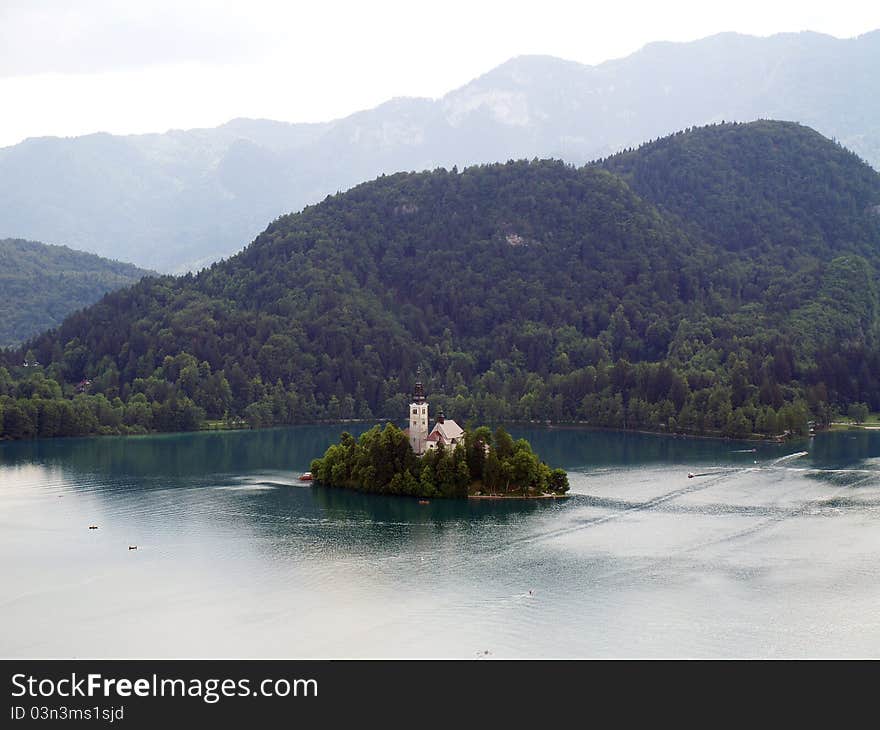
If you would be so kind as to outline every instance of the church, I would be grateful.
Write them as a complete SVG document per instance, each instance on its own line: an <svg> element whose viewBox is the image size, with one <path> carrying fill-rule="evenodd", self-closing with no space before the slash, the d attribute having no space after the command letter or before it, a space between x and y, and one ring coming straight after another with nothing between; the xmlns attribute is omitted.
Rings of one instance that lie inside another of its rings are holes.
<svg viewBox="0 0 880 730"><path fill-rule="evenodd" d="M409 406L409 427L407 431L411 446L415 454L420 456L431 450L435 449L441 444L446 448L453 448L463 440L464 430L453 420L445 419L442 409L438 414L436 422L432 430L428 430L429 417L428 412L428 406L423 385L419 377L415 385L411 402Z"/></svg>

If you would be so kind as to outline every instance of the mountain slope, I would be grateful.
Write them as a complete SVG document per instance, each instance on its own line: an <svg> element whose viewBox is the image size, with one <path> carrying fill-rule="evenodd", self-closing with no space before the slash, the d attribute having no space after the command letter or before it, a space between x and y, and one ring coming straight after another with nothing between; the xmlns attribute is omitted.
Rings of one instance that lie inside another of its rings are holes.
<svg viewBox="0 0 880 730"><path fill-rule="evenodd" d="M261 229L265 221L382 173L537 157L557 157L578 165L685 127L726 120L795 119L839 140L877 167L880 163L880 109L875 70L880 64L880 31L845 41L813 33L783 34L763 39L727 33L691 43L655 43L628 57L592 67L539 55L513 59L439 100L401 98L333 122L311 125L239 119L217 128L125 137L101 134L71 139L34 139L0 150L0 218L5 224L4 234L54 241L168 272L198 267L235 251Z"/></svg>
<svg viewBox="0 0 880 730"><path fill-rule="evenodd" d="M878 200L877 173L868 165L854 160L839 148L825 143L821 135L806 126L770 121L752 123L716 125L677 134L639 147L637 151L618 154L602 162L602 167L623 177L641 196L700 227L714 242L736 250L780 247L785 256L809 253L826 257L844 249L870 256L876 254L880 217L874 208Z"/></svg>
<svg viewBox="0 0 880 730"><path fill-rule="evenodd" d="M854 401L880 406L876 271L880 265L880 177L848 151L795 123L761 122L692 130L601 163L579 169L549 160L382 177L273 222L245 251L194 276L148 278L67 319L59 329L27 344L62 388L91 378L95 418L128 427L169 429L193 426L202 417L244 416L253 425L372 415L396 418L403 414L416 367L422 365L431 399L457 418L582 420L599 425L738 434L804 429L809 413L821 420ZM666 175L656 204L636 190L666 165L689 173ZM23 353L6 358L11 375L46 390L44 375L14 369ZM743 246L735 221L746 221L756 240ZM800 250L789 225L812 236ZM739 185L746 158L751 189ZM770 140L776 153L756 155Z"/></svg>
<svg viewBox="0 0 880 730"><path fill-rule="evenodd" d="M693 245L616 178L599 170L569 168L558 162L522 163L468 169L460 175L443 171L385 177L276 221L246 251L193 277L148 279L131 289L113 294L91 309L68 319L58 336L43 337L34 346L39 356L50 356L55 344L82 349L85 358L64 374L73 381L90 373L105 354L114 357L122 383L152 372L165 356L185 351L223 371L243 369L249 379L258 374L269 384L279 379L315 396L325 405L334 393L340 398L358 392L371 409L398 395L419 362L429 359L437 346L461 345L442 358L457 359L468 374L480 372L517 343L523 320L556 326L573 324L595 331L610 316L609 303L631 295L635 308L673 313L682 303L667 303L656 293L674 285L689 268L686 257ZM544 361L544 352L531 345L525 359L534 368ZM603 293L588 304L578 299L580 289ZM650 285L640 290L631 285L640 279Z"/></svg>
<svg viewBox="0 0 880 730"><path fill-rule="evenodd" d="M863 345L876 343L876 274L880 267L880 175L855 156L803 125L764 120L748 124L721 124L681 132L609 158L597 165L622 177L634 190L680 222L693 235L728 251L725 278L738 293L737 298L744 303L762 292L767 308L766 321L786 332L792 354L806 370L820 348L832 349L837 345L856 354ZM855 371L863 370L864 362L854 355L848 366ZM846 388L850 399L860 399L859 387Z"/></svg>
<svg viewBox="0 0 880 730"><path fill-rule="evenodd" d="M0 240L0 347L15 345L30 337L56 326L70 313L94 303L109 291L134 283L148 273L132 265L106 259L60 246L53 246L17 239Z"/></svg>

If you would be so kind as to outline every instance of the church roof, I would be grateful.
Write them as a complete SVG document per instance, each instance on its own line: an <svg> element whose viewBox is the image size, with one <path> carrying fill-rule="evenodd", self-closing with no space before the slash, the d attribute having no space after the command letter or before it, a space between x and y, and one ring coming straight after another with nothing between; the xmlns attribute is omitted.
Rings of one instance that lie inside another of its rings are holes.
<svg viewBox="0 0 880 730"><path fill-rule="evenodd" d="M442 422L437 422L432 430L431 435L438 433L444 443L451 443L453 439L460 440L464 433L462 428L453 420L446 419Z"/></svg>

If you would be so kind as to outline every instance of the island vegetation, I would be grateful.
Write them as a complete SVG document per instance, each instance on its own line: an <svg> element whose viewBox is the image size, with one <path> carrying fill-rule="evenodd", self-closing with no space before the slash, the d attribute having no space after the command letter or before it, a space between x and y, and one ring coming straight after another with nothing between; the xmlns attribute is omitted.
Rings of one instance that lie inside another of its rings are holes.
<svg viewBox="0 0 880 730"><path fill-rule="evenodd" d="M356 439L348 432L343 433L338 444L331 445L322 457L311 461L311 474L318 484L380 494L417 496L424 498L464 498L470 496L518 498L564 495L570 488L565 470L551 468L539 459L526 439L514 440L502 426L493 433L487 426L465 430L463 441L451 449L440 446L419 457L414 453L406 433L391 422L383 427L375 426Z"/></svg>
<svg viewBox="0 0 880 730"><path fill-rule="evenodd" d="M405 412L411 375L420 364L434 405L467 421L495 423L535 421L742 438L805 434L839 420L842 414L880 411L880 351L877 279L880 262L880 175L841 146L798 124L766 121L691 129L581 168L549 160L385 176L275 221L239 255L183 277L150 277L66 318L58 328L0 354L0 438L190 430L209 421L258 427L318 421L396 419Z"/></svg>

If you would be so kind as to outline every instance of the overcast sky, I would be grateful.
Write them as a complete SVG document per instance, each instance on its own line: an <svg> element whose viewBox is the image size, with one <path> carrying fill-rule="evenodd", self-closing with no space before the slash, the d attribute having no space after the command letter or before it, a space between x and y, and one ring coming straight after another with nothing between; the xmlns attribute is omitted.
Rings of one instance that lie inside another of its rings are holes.
<svg viewBox="0 0 880 730"><path fill-rule="evenodd" d="M429 2L378 0L307 2L255 0L0 0L0 146L14 144L29 136L82 134L98 131L129 133L217 125L237 116L260 117L291 121L323 121L373 106L396 95L438 97L512 57L524 54L548 54L589 64L628 55L652 40L689 41L727 30L764 36L779 32L813 30L846 39L880 27L880 3L863 0L784 1L758 0L640 2L616 0L602 2L439 0Z"/></svg>

